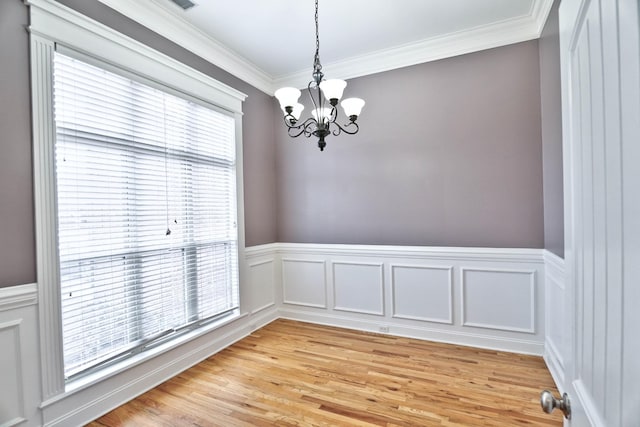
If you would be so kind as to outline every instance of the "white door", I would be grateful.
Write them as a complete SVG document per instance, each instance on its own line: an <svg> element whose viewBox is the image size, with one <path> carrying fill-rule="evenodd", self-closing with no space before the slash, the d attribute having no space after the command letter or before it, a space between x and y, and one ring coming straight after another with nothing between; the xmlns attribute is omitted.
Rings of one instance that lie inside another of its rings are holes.
<svg viewBox="0 0 640 427"><path fill-rule="evenodd" d="M565 255L568 288L567 315L572 350L566 368L564 389L568 392L572 407L572 418L564 424L574 427L593 426L640 427L640 65L639 0L562 0L560 7L560 32L562 76L566 250Z"/></svg>

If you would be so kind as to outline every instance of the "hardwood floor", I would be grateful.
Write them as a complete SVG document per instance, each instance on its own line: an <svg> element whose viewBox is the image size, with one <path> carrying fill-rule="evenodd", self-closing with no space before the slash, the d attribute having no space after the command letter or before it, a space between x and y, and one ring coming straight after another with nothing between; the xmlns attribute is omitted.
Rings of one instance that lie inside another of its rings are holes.
<svg viewBox="0 0 640 427"><path fill-rule="evenodd" d="M550 416L542 412L538 401L540 390L547 388L557 393L542 358L354 331L280 319L199 364L89 424L93 427L108 426L331 426L562 426L562 415L557 411Z"/></svg>

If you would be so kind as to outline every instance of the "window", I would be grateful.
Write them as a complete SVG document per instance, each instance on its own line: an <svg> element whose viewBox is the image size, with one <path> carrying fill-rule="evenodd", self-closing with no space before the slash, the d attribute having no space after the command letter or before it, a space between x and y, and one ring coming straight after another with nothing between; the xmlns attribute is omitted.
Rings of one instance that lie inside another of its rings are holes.
<svg viewBox="0 0 640 427"><path fill-rule="evenodd" d="M62 54L54 53L55 160L60 288L65 378L69 378L107 362L131 355L157 341L190 329L238 309L238 242L236 196L235 118L199 101L178 96Z"/></svg>

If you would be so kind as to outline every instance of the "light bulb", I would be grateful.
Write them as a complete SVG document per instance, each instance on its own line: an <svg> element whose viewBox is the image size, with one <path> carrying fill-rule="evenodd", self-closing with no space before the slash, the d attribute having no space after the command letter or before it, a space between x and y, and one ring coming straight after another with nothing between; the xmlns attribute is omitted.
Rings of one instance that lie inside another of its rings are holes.
<svg viewBox="0 0 640 427"><path fill-rule="evenodd" d="M325 123L329 121L331 117L332 108L326 107L324 108L319 108L315 109L312 111L312 115L314 118L318 123L322 122L326 122Z"/></svg>

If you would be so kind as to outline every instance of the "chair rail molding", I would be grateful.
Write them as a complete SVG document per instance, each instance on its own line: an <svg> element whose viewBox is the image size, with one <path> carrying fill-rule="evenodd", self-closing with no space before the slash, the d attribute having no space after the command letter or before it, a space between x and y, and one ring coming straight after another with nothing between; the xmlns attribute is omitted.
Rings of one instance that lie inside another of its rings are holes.
<svg viewBox="0 0 640 427"><path fill-rule="evenodd" d="M544 304L545 298L543 249L444 247L275 243L246 249L247 253L262 257L270 255L281 268L273 269L280 317L368 331L530 354L543 355L545 326Z"/></svg>
<svg viewBox="0 0 640 427"><path fill-rule="evenodd" d="M37 284L33 283L34 284L28 284L10 287L0 288L0 311L6 311L37 304L38 300L38 293Z"/></svg>

